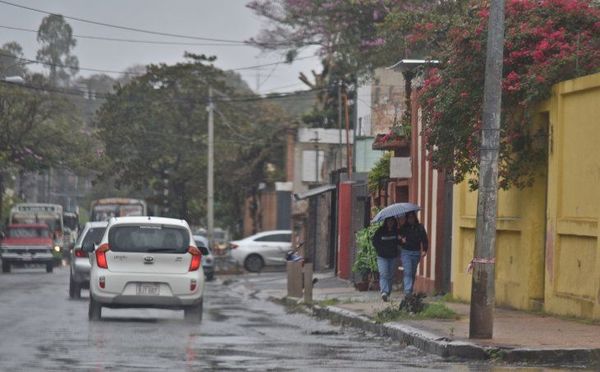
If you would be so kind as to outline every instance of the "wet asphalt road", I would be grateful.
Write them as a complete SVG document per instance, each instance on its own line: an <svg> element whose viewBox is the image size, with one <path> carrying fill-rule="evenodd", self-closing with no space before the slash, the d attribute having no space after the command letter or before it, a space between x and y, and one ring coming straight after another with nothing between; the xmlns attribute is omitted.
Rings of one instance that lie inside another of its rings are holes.
<svg viewBox="0 0 600 372"><path fill-rule="evenodd" d="M103 321L91 324L87 318L87 290L81 300L70 300L67 293L68 268L60 268L50 275L39 269L16 269L10 274L0 274L0 371L71 370L161 371L192 370L329 370L358 371L374 369L389 370L420 370L484 371L505 369L477 363L449 362L386 339L362 333L353 329L344 329L299 313L288 313L285 308L259 298L239 284L245 280L243 276L236 280L238 284L224 285L218 281L206 284L204 321L201 325L192 325L183 321L183 312L151 309L113 310L103 308ZM527 369L534 372L543 369Z"/></svg>

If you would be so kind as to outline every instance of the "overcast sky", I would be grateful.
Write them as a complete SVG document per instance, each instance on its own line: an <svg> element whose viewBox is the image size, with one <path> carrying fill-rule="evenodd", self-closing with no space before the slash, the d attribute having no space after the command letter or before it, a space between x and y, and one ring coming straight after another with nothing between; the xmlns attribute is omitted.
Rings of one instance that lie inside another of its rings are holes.
<svg viewBox="0 0 600 372"><path fill-rule="evenodd" d="M256 35L261 27L261 20L244 6L249 0L6 0L13 3L74 17L142 29L202 37L244 41ZM273 53L266 54L255 48L243 45L209 46L154 45L83 39L79 39L73 54L78 55L80 67L121 71L132 65L164 62L170 64L182 60L184 51L218 56L216 65L224 69L228 69L272 63L282 61L282 55ZM312 69L320 70L318 57L296 61L293 65L282 64L255 69L238 71L254 90L259 82L260 93L306 89L298 80L299 71L308 72ZM68 20L75 34L130 39L200 43L203 41L172 38L122 30ZM18 27L36 30L45 14L35 12L0 3L0 26ZM35 33L4 29L0 28L0 44L14 40L22 45L27 58L34 59L38 48ZM311 51L302 51L301 56L312 56ZM92 72L80 71L80 75L88 75Z"/></svg>

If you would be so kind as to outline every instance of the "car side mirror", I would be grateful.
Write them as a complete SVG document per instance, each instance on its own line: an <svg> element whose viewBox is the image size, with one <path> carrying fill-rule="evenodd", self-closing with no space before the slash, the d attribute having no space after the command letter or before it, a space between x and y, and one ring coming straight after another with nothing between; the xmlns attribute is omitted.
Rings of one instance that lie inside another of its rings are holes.
<svg viewBox="0 0 600 372"><path fill-rule="evenodd" d="M4 232L0 232L0 239L5 239L6 236Z"/></svg>
<svg viewBox="0 0 600 372"><path fill-rule="evenodd" d="M94 251L95 247L95 246L94 242L90 241L86 242L85 242L82 247L83 251L90 253Z"/></svg>

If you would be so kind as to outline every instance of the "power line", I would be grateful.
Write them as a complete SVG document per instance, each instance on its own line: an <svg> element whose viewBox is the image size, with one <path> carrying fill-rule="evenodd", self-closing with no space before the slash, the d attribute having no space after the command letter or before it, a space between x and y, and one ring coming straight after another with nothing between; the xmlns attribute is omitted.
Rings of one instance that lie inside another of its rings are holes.
<svg viewBox="0 0 600 372"><path fill-rule="evenodd" d="M16 56L12 54L4 53L0 52L0 56L8 57L20 60L29 63L41 64L46 66L64 68L76 69L84 71L96 72L103 73L110 73L126 75L130 75L139 76L141 73L134 73L126 71L113 70L76 66L72 65L56 64L48 62ZM283 62L280 61L278 62L268 63L260 65L249 66L230 69L221 69L224 71L238 71L255 69L267 66L277 65ZM297 59L298 60L312 58L315 56L308 56ZM219 67L213 66L215 68Z"/></svg>
<svg viewBox="0 0 600 372"><path fill-rule="evenodd" d="M14 58L28 63L32 63L45 65L51 67L67 68L72 69L76 69L85 71L105 73L116 73L126 75L132 75L136 76L141 74L124 71L111 70L83 67L72 65L56 64L35 59L32 59L21 57L6 53L1 53L0 51L0 56Z"/></svg>
<svg viewBox="0 0 600 372"><path fill-rule="evenodd" d="M240 47L251 46L244 44L222 43L200 43L186 42L168 41L148 40L138 39L118 38L101 36L73 34L72 37L79 39L85 39L107 41L131 43L143 44L158 45L187 46L233 46ZM38 34L37 30L18 27L2 25L0 25L0 28L18 31L33 33Z"/></svg>
<svg viewBox="0 0 600 372"><path fill-rule="evenodd" d="M238 96L233 98L221 99L212 99L216 102L233 103L242 103L264 101L275 99L282 99L294 97L297 100L305 99L310 100L314 100L314 97L305 95L307 93L316 92L324 89L319 89L315 90L309 90L265 96L256 95ZM89 91L73 88L68 88L62 89L49 87L37 86L25 83L19 83L6 81L0 79L0 83L15 87L19 87L40 92L51 93L81 97L87 95ZM107 99L111 94L94 93L97 99ZM163 97L162 99L170 101L174 101L189 102L189 100L179 99L172 97ZM196 97L199 99L204 99L207 97ZM136 99L132 97L128 97L128 99Z"/></svg>
<svg viewBox="0 0 600 372"><path fill-rule="evenodd" d="M105 27L113 28L136 32L164 36L196 40L232 43L243 44L247 44L246 42L238 40L223 39L203 37L172 33L149 30L127 26L117 25L73 16L61 15L64 18L79 22L97 25ZM57 13L35 8L13 3L5 0L0 0L0 3L14 7L48 15L57 15Z"/></svg>
<svg viewBox="0 0 600 372"><path fill-rule="evenodd" d="M228 69L226 70L233 71L250 70L254 69L258 69L264 67L272 66L282 64L280 63L285 63L285 61L279 61L277 62L268 63L257 65L249 66L236 68ZM295 59L292 62L314 58L318 57L319 56L312 55L310 56L300 57Z"/></svg>

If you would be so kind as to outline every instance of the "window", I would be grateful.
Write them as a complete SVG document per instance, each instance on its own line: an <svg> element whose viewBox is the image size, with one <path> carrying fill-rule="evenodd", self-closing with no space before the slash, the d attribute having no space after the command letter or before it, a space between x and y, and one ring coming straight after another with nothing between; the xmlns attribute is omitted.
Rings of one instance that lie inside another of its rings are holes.
<svg viewBox="0 0 600 372"><path fill-rule="evenodd" d="M175 227L169 227L161 225L120 225L110 229L109 236L109 243L111 251L118 252L146 252L183 253L187 252L189 245L189 234L186 229Z"/></svg>
<svg viewBox="0 0 600 372"><path fill-rule="evenodd" d="M90 228L83 239L83 243L81 245L82 247L90 242L94 244L99 244L103 236L106 229L106 227L98 227L94 228Z"/></svg>
<svg viewBox="0 0 600 372"><path fill-rule="evenodd" d="M302 154L302 182L322 182L322 175L325 152L321 150L317 151L313 150L304 150Z"/></svg>
<svg viewBox="0 0 600 372"><path fill-rule="evenodd" d="M291 242L291 234L287 234L283 233L285 234L272 234L260 237L256 239L255 240L255 241L260 242Z"/></svg>

